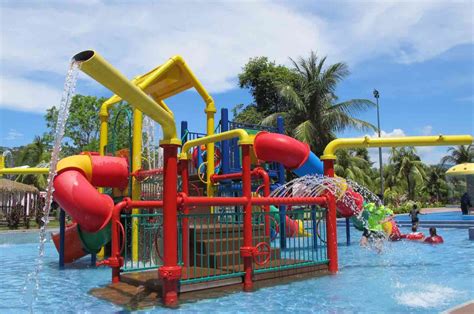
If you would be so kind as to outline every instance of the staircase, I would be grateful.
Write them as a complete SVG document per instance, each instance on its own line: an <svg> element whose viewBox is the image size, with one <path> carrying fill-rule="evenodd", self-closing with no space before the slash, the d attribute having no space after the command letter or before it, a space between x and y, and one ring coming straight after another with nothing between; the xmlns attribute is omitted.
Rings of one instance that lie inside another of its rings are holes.
<svg viewBox="0 0 474 314"><path fill-rule="evenodd" d="M217 224L212 224L196 226L190 226L190 266L209 268L213 268L221 270L234 272L243 271L243 259L240 255L240 247L243 246L243 224ZM264 224L253 225L253 244L254 246L261 242L271 243L269 237L265 236ZM280 259L280 248L272 248L270 252L272 259Z"/></svg>

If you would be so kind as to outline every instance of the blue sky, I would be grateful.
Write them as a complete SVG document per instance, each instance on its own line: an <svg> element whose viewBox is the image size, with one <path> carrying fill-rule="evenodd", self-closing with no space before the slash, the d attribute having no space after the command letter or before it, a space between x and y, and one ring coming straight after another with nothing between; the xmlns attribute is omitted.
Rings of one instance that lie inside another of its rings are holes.
<svg viewBox="0 0 474 314"><path fill-rule="evenodd" d="M299 1L296 5L291 2L183 2L178 6L158 1L115 4L105 1L70 1L67 5L59 1L50 1L45 4L3 1L0 5L1 40L0 53L0 146L24 145L46 130L43 117L46 108L59 102L64 77L70 57L80 50L94 48L129 77L145 72L175 54L181 54L214 97L219 108L252 102L248 92L237 87L237 75L249 57L265 55L279 63L289 65L289 57L307 56L311 49L329 57L329 62L346 61L352 73L338 88L339 99L372 98L373 87L380 91L381 123L385 135L474 134L474 73L473 6L470 1L446 2L442 1L326 2ZM194 92L187 92L168 101L178 120L188 120L191 127L197 130L204 130L203 104ZM78 84L78 93L109 97L109 92L82 74ZM419 148L419 152L425 162L434 163L445 153L446 148ZM376 123L376 111L372 110L359 117ZM339 136L360 136L365 134L349 130Z"/></svg>

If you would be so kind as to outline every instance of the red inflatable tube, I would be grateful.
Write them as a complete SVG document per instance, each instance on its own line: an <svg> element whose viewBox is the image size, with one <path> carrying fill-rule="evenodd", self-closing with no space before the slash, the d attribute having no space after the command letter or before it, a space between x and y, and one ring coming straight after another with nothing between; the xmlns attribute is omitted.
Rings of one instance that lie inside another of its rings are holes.
<svg viewBox="0 0 474 314"><path fill-rule="evenodd" d="M128 166L126 158L122 158L107 156L99 156L91 155L92 169L92 178L90 183L94 186L101 187L107 187L118 188L123 189L127 187L128 183Z"/></svg>
<svg viewBox="0 0 474 314"><path fill-rule="evenodd" d="M278 162L283 164L288 169L297 169L305 163L309 156L310 152L310 148L308 145L286 135L266 132L262 131L255 136L254 143L254 150L258 159L268 162ZM291 151L291 153L287 152Z"/></svg>
<svg viewBox="0 0 474 314"><path fill-rule="evenodd" d="M65 234L65 250L64 263L71 263L76 260L88 254L83 248L82 243L79 236L77 225L78 224L74 223L66 227ZM52 239L59 253L59 237L61 236L57 233L52 235Z"/></svg>
<svg viewBox="0 0 474 314"><path fill-rule="evenodd" d="M413 232L411 233L406 235L405 238L408 240L421 240L425 238L424 234L421 232Z"/></svg>
<svg viewBox="0 0 474 314"><path fill-rule="evenodd" d="M54 178L54 186L55 190L53 196L56 202L80 225L83 230L93 233L98 231L107 225L112 215L114 204L112 198L107 195L100 194L92 184L84 177L83 173L77 170L70 169L60 173ZM123 180L119 180L121 185ZM103 181L106 182L105 178Z"/></svg>

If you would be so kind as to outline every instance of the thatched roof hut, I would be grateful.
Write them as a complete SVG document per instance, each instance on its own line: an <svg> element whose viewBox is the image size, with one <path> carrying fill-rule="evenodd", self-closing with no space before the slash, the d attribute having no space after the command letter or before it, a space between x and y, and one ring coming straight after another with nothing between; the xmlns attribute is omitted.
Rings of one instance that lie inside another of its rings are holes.
<svg viewBox="0 0 474 314"><path fill-rule="evenodd" d="M39 191L36 187L29 185L2 178L0 178L0 193L38 193Z"/></svg>
<svg viewBox="0 0 474 314"><path fill-rule="evenodd" d="M13 207L17 206L21 206L22 210L22 215L27 216L34 211L38 204L39 198L39 191L36 187L6 179L0 177L0 212L1 216L5 216L11 211Z"/></svg>

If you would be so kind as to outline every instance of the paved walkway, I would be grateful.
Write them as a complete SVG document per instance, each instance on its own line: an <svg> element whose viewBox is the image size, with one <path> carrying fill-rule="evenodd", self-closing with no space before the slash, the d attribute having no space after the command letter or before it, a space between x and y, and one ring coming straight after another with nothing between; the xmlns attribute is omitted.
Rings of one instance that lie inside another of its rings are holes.
<svg viewBox="0 0 474 314"><path fill-rule="evenodd" d="M432 213L452 212L461 212L461 210L460 208L452 207L442 207L440 208L423 208L421 209L421 213L425 214Z"/></svg>

